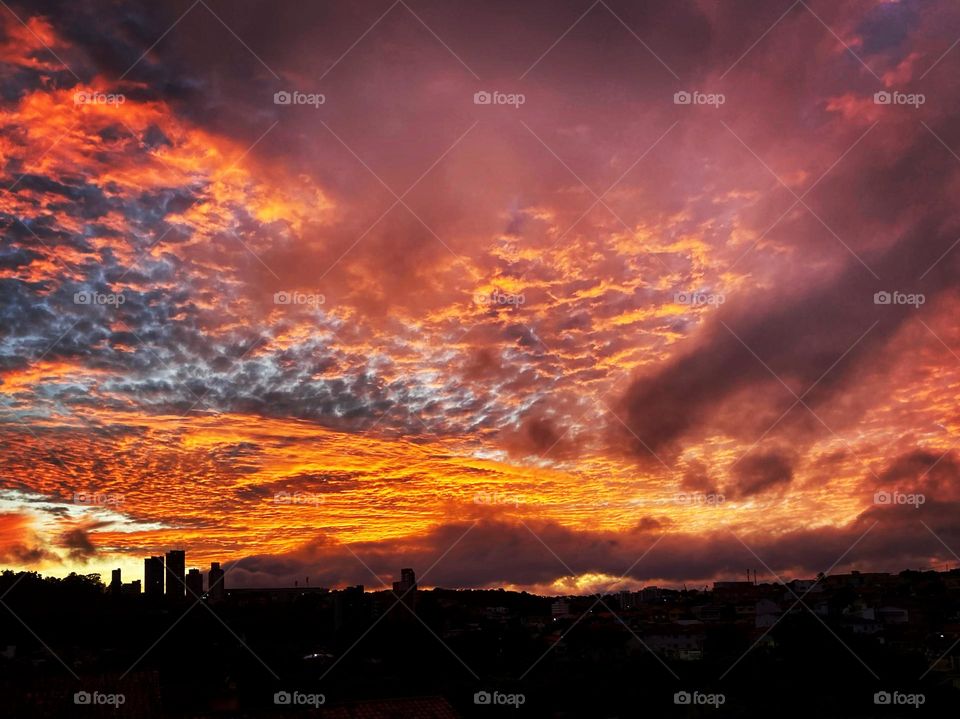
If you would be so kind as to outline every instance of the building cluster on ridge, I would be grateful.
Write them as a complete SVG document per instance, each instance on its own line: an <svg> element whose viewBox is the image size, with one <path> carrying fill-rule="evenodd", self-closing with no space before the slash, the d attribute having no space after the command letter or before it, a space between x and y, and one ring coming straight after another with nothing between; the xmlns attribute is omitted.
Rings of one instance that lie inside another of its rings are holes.
<svg viewBox="0 0 960 719"><path fill-rule="evenodd" d="M157 599L164 597L171 600L198 599L206 598L213 602L220 602L226 599L225 574L219 562L212 562L207 575L206 590L204 583L204 576L200 569L192 568L187 572L185 550L168 550L166 555L152 556L144 558L144 581L139 580L123 583L121 568L113 569L111 575L110 592L117 596L144 596ZM412 609L415 605L417 582L413 568L402 568L399 581L393 582L393 593ZM353 593L363 597L365 587L358 585L342 590L348 594ZM302 592L310 591L309 578L306 578L305 586L301 588L296 580L293 589ZM313 591L328 592L325 588L316 587ZM250 591L270 593L271 589ZM279 592L290 591L278 588L272 591Z"/></svg>
<svg viewBox="0 0 960 719"><path fill-rule="evenodd" d="M184 550L170 550L164 555L147 557L144 561L144 577L142 585L140 579L123 584L120 568L112 570L110 589L114 595L144 595L151 598L165 597L172 600L180 600L192 598L201 599L205 594L212 601L222 601L225 597L224 572L219 562L213 562L207 574L207 588L204 590L204 576L200 569L192 568L186 573L186 559Z"/></svg>

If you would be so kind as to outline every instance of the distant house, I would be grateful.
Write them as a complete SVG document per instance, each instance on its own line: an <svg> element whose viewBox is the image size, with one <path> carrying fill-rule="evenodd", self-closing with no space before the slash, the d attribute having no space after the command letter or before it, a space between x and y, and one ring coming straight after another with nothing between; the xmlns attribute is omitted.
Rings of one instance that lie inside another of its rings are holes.
<svg viewBox="0 0 960 719"><path fill-rule="evenodd" d="M813 604L811 607L815 614L821 617L827 617L830 613L830 609L829 604L826 600L822 600Z"/></svg>
<svg viewBox="0 0 960 719"><path fill-rule="evenodd" d="M864 635L874 635L883 632L883 625L879 622L875 620L856 616L848 616L843 620L842 625L847 629L855 634Z"/></svg>
<svg viewBox="0 0 960 719"><path fill-rule="evenodd" d="M703 658L703 651L705 636L701 630L688 625L683 627L662 627L651 631L643 636L643 642L653 651L669 658L687 661L699 660Z"/></svg>
<svg viewBox="0 0 960 719"><path fill-rule="evenodd" d="M504 620L509 616L509 612L508 608L500 606L493 607L486 607L484 611L485 617L492 620Z"/></svg>
<svg viewBox="0 0 960 719"><path fill-rule="evenodd" d="M713 591L718 601L725 602L734 602L738 600L751 599L756 598L759 593L759 588L753 582L741 581L720 581L714 582Z"/></svg>
<svg viewBox="0 0 960 719"><path fill-rule="evenodd" d="M888 573L862 573L858 571L853 571L847 574L830 575L824 578L824 583L829 587L845 587L856 588L870 586L890 586L898 581L897 577Z"/></svg>
<svg viewBox="0 0 960 719"><path fill-rule="evenodd" d="M779 619L783 612L780 606L776 603L767 599L761 599L755 603L754 607L755 621L755 627L760 628L767 628L773 626Z"/></svg>
<svg viewBox="0 0 960 719"><path fill-rule="evenodd" d="M656 586L649 586L638 592L640 602L647 602L660 601L662 594L660 588Z"/></svg>
<svg viewBox="0 0 960 719"><path fill-rule="evenodd" d="M745 619L752 619L755 615L755 602L746 601L736 602L734 607L735 615L738 620Z"/></svg>
<svg viewBox="0 0 960 719"><path fill-rule="evenodd" d="M927 661L931 663L931 670L946 674L960 674L960 649L952 635L938 634L928 638L925 653ZM953 681L960 681L959 677Z"/></svg>
<svg viewBox="0 0 960 719"><path fill-rule="evenodd" d="M817 579L797 579L787 583L795 592L800 593L811 591L815 586L819 586Z"/></svg>
<svg viewBox="0 0 960 719"><path fill-rule="evenodd" d="M568 601L556 600L551 605L551 614L554 619L571 616L570 605Z"/></svg>
<svg viewBox="0 0 960 719"><path fill-rule="evenodd" d="M709 604L700 606L694 607L692 612L695 617L705 622L710 621L718 621L724 618L727 613L725 605Z"/></svg>
<svg viewBox="0 0 960 719"><path fill-rule="evenodd" d="M909 612L905 609L896 607L886 606L876 610L877 619L885 624L906 624L909 620Z"/></svg>

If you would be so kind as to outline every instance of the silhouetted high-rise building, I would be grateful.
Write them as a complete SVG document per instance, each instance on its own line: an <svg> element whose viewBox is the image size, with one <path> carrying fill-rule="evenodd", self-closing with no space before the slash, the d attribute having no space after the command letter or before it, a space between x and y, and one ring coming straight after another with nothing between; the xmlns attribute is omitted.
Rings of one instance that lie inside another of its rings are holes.
<svg viewBox="0 0 960 719"><path fill-rule="evenodd" d="M123 595L136 596L140 596L141 592L141 580L135 580L133 581L122 585L121 591Z"/></svg>
<svg viewBox="0 0 960 719"><path fill-rule="evenodd" d="M112 570L110 588L111 595L117 596L121 593L122 589L121 568Z"/></svg>
<svg viewBox="0 0 960 719"><path fill-rule="evenodd" d="M145 594L149 597L159 597L163 596L164 588L164 558L161 556L153 556L144 559L144 578Z"/></svg>
<svg viewBox="0 0 960 719"><path fill-rule="evenodd" d="M411 568L402 568L400 581L393 583L393 593L411 610L415 610L417 602L417 584L414 570ZM398 611L393 614L393 621L407 621L412 619L409 613Z"/></svg>
<svg viewBox="0 0 960 719"><path fill-rule="evenodd" d="M165 594L169 598L182 599L185 595L185 552L182 550L171 550L166 553L166 590Z"/></svg>
<svg viewBox="0 0 960 719"><path fill-rule="evenodd" d="M220 567L220 562L212 562L208 575L208 591L211 601L222 601L225 597L225 592L224 579L225 573Z"/></svg>
<svg viewBox="0 0 960 719"><path fill-rule="evenodd" d="M415 573L412 568L401 568L401 581L393 583L393 590L399 597L405 594L409 591L415 591L417 588Z"/></svg>
<svg viewBox="0 0 960 719"><path fill-rule="evenodd" d="M194 601L202 596L203 592L203 575L199 569L191 568L186 576L186 582L187 598Z"/></svg>

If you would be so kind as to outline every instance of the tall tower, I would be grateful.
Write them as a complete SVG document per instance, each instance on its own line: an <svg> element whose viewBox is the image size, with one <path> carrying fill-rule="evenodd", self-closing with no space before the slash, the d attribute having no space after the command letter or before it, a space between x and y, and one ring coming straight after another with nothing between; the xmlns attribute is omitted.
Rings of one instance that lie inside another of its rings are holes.
<svg viewBox="0 0 960 719"><path fill-rule="evenodd" d="M159 597L163 596L164 588L164 558L161 556L152 556L144 559L144 583L145 587L144 591L147 597Z"/></svg>
<svg viewBox="0 0 960 719"><path fill-rule="evenodd" d="M418 595L415 573L412 568L401 568L400 581L393 582L393 592L399 600L411 610L415 611ZM398 613L394 612L392 621L399 621L404 622L413 619L404 612Z"/></svg>
<svg viewBox="0 0 960 719"><path fill-rule="evenodd" d="M168 598L183 599L185 595L185 551L181 550L171 550L166 553L166 595Z"/></svg>
<svg viewBox="0 0 960 719"><path fill-rule="evenodd" d="M208 591L211 601L222 601L225 597L225 592L224 579L225 573L220 567L220 562L212 562L208 575Z"/></svg>
<svg viewBox="0 0 960 719"><path fill-rule="evenodd" d="M186 587L188 600L201 599L203 592L203 575L199 569L191 568L186 576Z"/></svg>
<svg viewBox="0 0 960 719"><path fill-rule="evenodd" d="M399 582L394 582L393 588L394 592L401 596L409 591L415 591L417 586L414 569L410 568L401 568L401 578Z"/></svg>

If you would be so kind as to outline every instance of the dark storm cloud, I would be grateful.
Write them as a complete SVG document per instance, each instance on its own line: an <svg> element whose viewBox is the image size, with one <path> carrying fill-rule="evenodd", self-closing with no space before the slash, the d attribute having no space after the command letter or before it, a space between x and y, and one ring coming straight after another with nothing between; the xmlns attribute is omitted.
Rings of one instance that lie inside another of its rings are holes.
<svg viewBox="0 0 960 719"><path fill-rule="evenodd" d="M556 449L556 445L563 439L563 430L556 426L556 421L547 416L539 416L531 414L522 421L518 432L513 436L510 444L511 448L519 454L534 454L541 455L551 450Z"/></svg>
<svg viewBox="0 0 960 719"><path fill-rule="evenodd" d="M715 480L711 478L707 465L704 463L696 460L689 463L685 470L681 480L681 487L686 490L694 492L701 492L705 494L717 493L717 489Z"/></svg>
<svg viewBox="0 0 960 719"><path fill-rule="evenodd" d="M910 34L916 27L920 10L918 6L913 3L880 3L868 11L858 29L864 38L863 48L865 52L872 54L901 47Z"/></svg>
<svg viewBox="0 0 960 719"><path fill-rule="evenodd" d="M960 460L954 450L946 452L933 452L919 448L892 458L877 477L868 476L863 479L866 488L889 490L904 492L921 493L932 502L952 502L960 500Z"/></svg>
<svg viewBox="0 0 960 719"><path fill-rule="evenodd" d="M91 540L90 533L91 529L96 529L98 525L94 525L87 527L76 527L65 532L60 536L59 545L67 550L70 559L83 563L87 562L97 554L97 549Z"/></svg>
<svg viewBox="0 0 960 719"><path fill-rule="evenodd" d="M925 566L933 556L947 561L951 556L930 530L950 546L960 545L960 533L952 516L960 507L955 503L940 503L919 508L875 507L844 527L799 529L772 536L722 528L700 534L663 531L662 522L645 520L628 532L578 531L548 522L527 522L527 527L513 522L484 519L475 524L459 523L436 527L424 536L351 544L349 551L330 538L321 538L290 554L253 556L242 559L230 574L232 586L287 586L307 575L318 583L335 587L359 582L373 589L381 588L375 574L388 583L402 565L424 570L450 549L424 582L428 585L456 587L500 586L517 583L542 586L570 576L597 573L648 583L655 581L685 582L737 578L748 568L755 568L767 580L812 577L837 565L833 572ZM633 565L649 549L649 555Z"/></svg>
<svg viewBox="0 0 960 719"><path fill-rule="evenodd" d="M752 454L740 460L732 472L736 484L725 487L725 492L734 497L747 497L777 488L783 489L793 480L793 468L791 458L784 454L776 452L770 452L761 454Z"/></svg>
<svg viewBox="0 0 960 719"><path fill-rule="evenodd" d="M21 564L29 566L44 560L56 560L57 556L40 547L33 547L21 544L13 544L2 548L0 552L0 560L13 564Z"/></svg>
<svg viewBox="0 0 960 719"><path fill-rule="evenodd" d="M940 293L956 288L956 258L949 258L929 269L952 246L960 227L952 213L941 212L908 231L884 254L864 253L880 280L854 259L840 275L793 297L775 291L752 293L748 300L730 302L709 320L698 342L632 384L621 399L626 422L639 439L623 437L641 457L670 449L686 433L708 429L715 410L737 392L748 387L772 386L772 390L750 398L759 407L770 406L782 413L809 390L803 401L813 409L829 401L856 379L858 369L875 358L902 323L918 316L914 306L874 305L875 292L896 290L907 293L925 293L927 304L935 301ZM939 150L917 149L944 179L957 172ZM938 183L928 180L928 191L935 194L943 192ZM922 284L918 278L929 270Z"/></svg>

